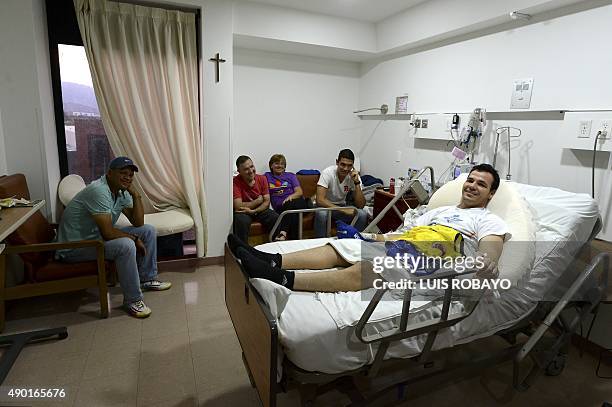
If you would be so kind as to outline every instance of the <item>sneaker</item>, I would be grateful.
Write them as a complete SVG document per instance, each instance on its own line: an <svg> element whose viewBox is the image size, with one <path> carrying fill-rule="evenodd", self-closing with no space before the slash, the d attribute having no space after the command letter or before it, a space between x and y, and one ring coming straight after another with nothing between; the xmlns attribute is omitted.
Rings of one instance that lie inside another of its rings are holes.
<svg viewBox="0 0 612 407"><path fill-rule="evenodd" d="M134 302L130 303L125 306L128 313L133 316L137 318L144 318L149 317L151 313L151 309L141 300Z"/></svg>
<svg viewBox="0 0 612 407"><path fill-rule="evenodd" d="M168 290L173 285L169 282L164 282L157 280L150 280L152 281L148 281L141 284L141 289L149 291L161 291Z"/></svg>

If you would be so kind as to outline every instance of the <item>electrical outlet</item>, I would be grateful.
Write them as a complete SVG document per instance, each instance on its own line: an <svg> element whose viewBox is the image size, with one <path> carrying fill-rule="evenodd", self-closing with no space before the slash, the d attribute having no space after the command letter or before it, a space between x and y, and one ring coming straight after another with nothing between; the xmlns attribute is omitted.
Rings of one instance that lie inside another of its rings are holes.
<svg viewBox="0 0 612 407"><path fill-rule="evenodd" d="M422 119L421 122L421 128L428 128L428 119Z"/></svg>
<svg viewBox="0 0 612 407"><path fill-rule="evenodd" d="M421 119L418 119L418 118L414 120L414 127L417 128L421 128Z"/></svg>
<svg viewBox="0 0 612 407"><path fill-rule="evenodd" d="M599 137L599 139L610 139L611 137L611 128L612 120L602 120L601 123L600 129L601 133Z"/></svg>
<svg viewBox="0 0 612 407"><path fill-rule="evenodd" d="M590 135L592 120L586 120L584 121L580 121L579 124L578 134L578 138L590 138Z"/></svg>

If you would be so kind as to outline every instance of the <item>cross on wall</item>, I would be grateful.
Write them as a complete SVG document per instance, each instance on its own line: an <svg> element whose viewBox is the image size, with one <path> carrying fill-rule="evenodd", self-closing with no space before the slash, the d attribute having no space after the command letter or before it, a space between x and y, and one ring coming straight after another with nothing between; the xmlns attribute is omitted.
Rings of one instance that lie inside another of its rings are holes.
<svg viewBox="0 0 612 407"><path fill-rule="evenodd" d="M209 61L214 62L216 66L216 78L215 82L218 83L220 79L220 75L219 64L222 63L226 62L226 60L221 58L220 59L220 54L217 52L214 58L210 58Z"/></svg>

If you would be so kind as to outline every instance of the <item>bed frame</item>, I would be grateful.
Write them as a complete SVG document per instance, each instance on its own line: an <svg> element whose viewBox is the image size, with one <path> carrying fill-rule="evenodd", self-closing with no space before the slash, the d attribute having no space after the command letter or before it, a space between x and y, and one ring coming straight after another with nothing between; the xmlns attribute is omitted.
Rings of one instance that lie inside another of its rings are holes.
<svg viewBox="0 0 612 407"><path fill-rule="evenodd" d="M513 326L496 334L507 342L508 346L496 354L458 359L452 348L431 351L438 332L466 318L472 311L450 315L451 289L446 290L440 318L420 324L407 324L411 293L407 290L404 300L402 316L397 330L374 336L364 336L364 327L384 293L383 289L377 291L360 320L354 328L356 337L364 343L375 343L379 346L373 363L355 370L334 374L304 371L281 355L276 320L251 282L239 261L225 245L225 301L242 349L243 361L252 385L256 389L263 407L275 407L277 393L296 388L299 392L302 406L313 406L317 396L333 389L346 394L354 406L362 406L395 392L396 400L403 400L406 396L405 388L425 381L429 385L442 382L460 375L477 375L486 367L513 360L513 387L519 391L526 391L539 374L559 375L564 367L572 336L583 319L595 310L606 294L611 253L600 253L585 267L574 260L566 269L563 275L571 277L572 284L557 302L542 301L524 318ZM428 335L420 355L407 359L383 359L392 342L423 334ZM580 250L588 249L589 243L601 229L601 220L598 220L588 240ZM456 278L456 273L437 274L422 278ZM522 372L523 362L528 356L533 362L527 373ZM561 312L569 308L576 310L573 319ZM282 359L282 377L278 380L278 366ZM519 333L527 336L526 342L518 342ZM393 201L384 209L388 210L393 206ZM575 298L578 292L582 293L580 300Z"/></svg>

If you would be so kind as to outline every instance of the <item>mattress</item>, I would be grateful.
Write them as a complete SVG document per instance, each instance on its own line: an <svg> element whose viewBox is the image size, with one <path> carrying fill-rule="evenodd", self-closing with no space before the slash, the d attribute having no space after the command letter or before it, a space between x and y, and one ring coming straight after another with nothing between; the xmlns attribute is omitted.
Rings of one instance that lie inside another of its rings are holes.
<svg viewBox="0 0 612 407"><path fill-rule="evenodd" d="M520 283L490 301L480 301L469 317L450 327L440 331L433 346L434 350L453 346L491 335L515 324L528 314L549 293L550 289L560 277L582 243L587 241L599 216L598 206L588 195L571 193L554 188L532 186L513 183L519 192L529 203L537 220L536 237L536 256L533 268ZM284 355L293 363L304 370L328 373L338 373L358 368L373 361L378 344L366 345L359 341L354 334L354 325L368 305L367 298L373 294L373 289L359 292L335 293L317 293L293 292L277 286L270 290L273 283L260 281L256 286L268 303L275 302L280 341ZM365 330L367 334L392 330L398 326L402 307L402 301L381 301ZM426 334L396 342L387 351L385 358L409 358L420 353L425 343ZM284 253L327 244L329 239L312 239L308 240L268 243L257 248L264 251ZM439 302L423 300L412 303L409 323L429 320L439 316L441 308ZM463 311L463 304L459 301L453 301L450 314Z"/></svg>

